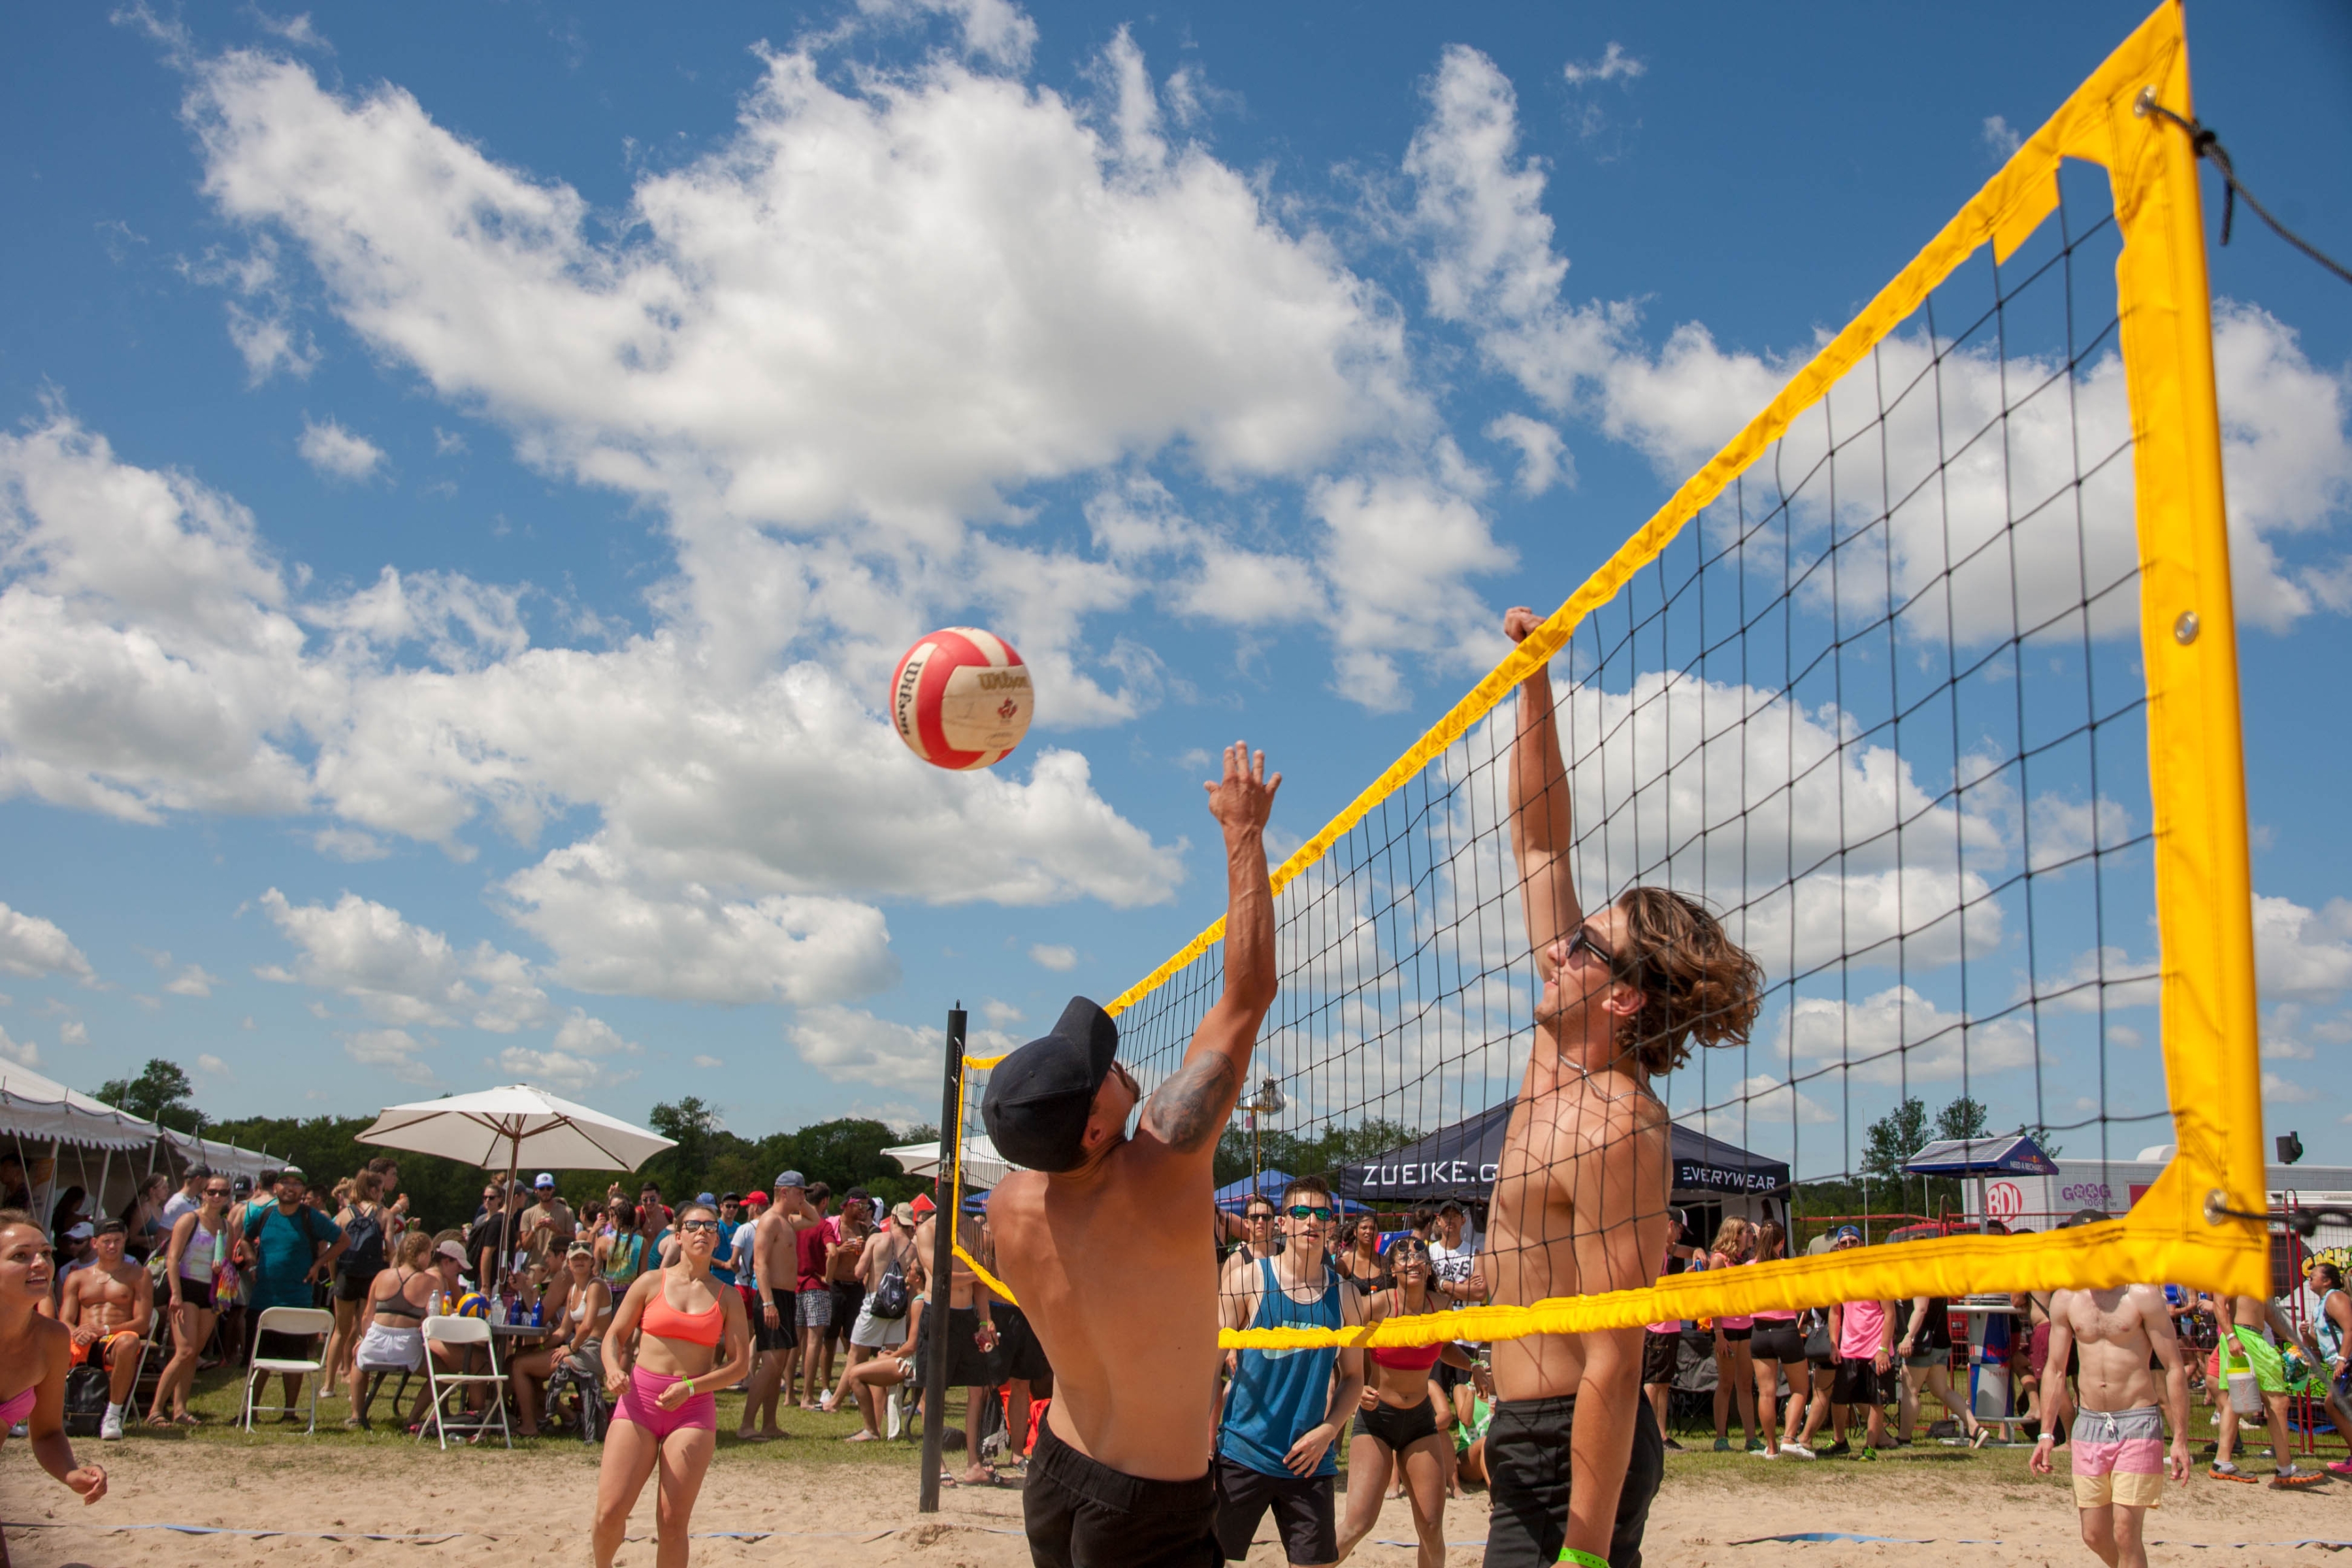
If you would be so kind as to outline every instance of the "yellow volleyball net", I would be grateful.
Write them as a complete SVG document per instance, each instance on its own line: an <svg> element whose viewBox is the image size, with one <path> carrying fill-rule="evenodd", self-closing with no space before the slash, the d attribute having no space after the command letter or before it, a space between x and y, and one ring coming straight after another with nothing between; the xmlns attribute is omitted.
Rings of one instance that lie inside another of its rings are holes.
<svg viewBox="0 0 2352 1568"><path fill-rule="evenodd" d="M1514 856L1508 777L1518 684L1549 665L1585 909L1646 884L1704 900L1765 975L1755 1026L1654 1083L1675 1124L1676 1185L1816 1215L1858 1185L1862 1212L1930 1208L1941 1189L1907 1170L1932 1118L1969 1158L2014 1132L2068 1162L2163 1163L2089 1224L2012 1204L2004 1228L1957 1187L1978 1230L1660 1278L1654 1285L1391 1321L1349 1338L1391 1344L1517 1337L1864 1300L2159 1282L2267 1293L2262 1110L2235 646L2201 216L2191 140L2148 105L2192 114L2181 9L2167 0L1888 284L1507 658L1274 873L1283 985L1252 1070L1259 1163L1337 1177L1340 1193L1377 1210L1420 1206L1435 1183L1493 1184L1492 1130L1521 1090L1537 986ZM1222 984L1220 925L1211 925L1116 999L1125 1059L1148 1087L1174 1067ZM1329 1334L1228 1330L1226 1345L1324 1342ZM966 1132L975 1135L983 1059L969 1060Z"/></svg>

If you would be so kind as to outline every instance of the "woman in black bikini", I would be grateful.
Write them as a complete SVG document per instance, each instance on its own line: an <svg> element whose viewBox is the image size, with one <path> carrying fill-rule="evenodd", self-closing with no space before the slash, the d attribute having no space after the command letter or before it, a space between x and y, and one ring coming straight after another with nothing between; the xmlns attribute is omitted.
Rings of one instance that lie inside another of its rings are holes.
<svg viewBox="0 0 2352 1568"><path fill-rule="evenodd" d="M48 1299L54 1273L48 1240L31 1215L20 1210L0 1210L0 1445L14 1424L26 1422L37 1463L89 1504L98 1502L107 1492L107 1477L101 1466L78 1466L63 1425L65 1381L70 1360L71 1336L63 1324L37 1310ZM0 1568L7 1562L5 1540L0 1540Z"/></svg>
<svg viewBox="0 0 2352 1568"><path fill-rule="evenodd" d="M1376 1527L1392 1463L1402 1469L1418 1540L1418 1568L1443 1568L1445 1552L1443 1528L1449 1469L1449 1439L1441 1428L1431 1388L1431 1370L1441 1358L1464 1368L1475 1364L1454 1345L1434 1343L1419 1348L1371 1348L1365 1388L1353 1425L1348 1457L1348 1510L1339 1533L1339 1562ZM1426 1243L1408 1234L1392 1243L1385 1263L1398 1283L1369 1299L1363 1318L1368 1324L1442 1311L1441 1300L1431 1288L1432 1273Z"/></svg>
<svg viewBox="0 0 2352 1568"><path fill-rule="evenodd" d="M1395 1281L1380 1251L1380 1230L1376 1217L1368 1214L1360 1215L1352 1223L1346 1249L1335 1255L1334 1260L1342 1274L1353 1281L1365 1295L1388 1289Z"/></svg>

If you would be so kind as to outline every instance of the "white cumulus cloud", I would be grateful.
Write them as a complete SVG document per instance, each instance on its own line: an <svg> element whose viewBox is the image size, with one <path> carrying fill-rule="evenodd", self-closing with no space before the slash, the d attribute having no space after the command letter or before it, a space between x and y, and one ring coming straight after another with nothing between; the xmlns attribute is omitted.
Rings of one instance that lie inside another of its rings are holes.
<svg viewBox="0 0 2352 1568"><path fill-rule="evenodd" d="M356 482L369 478L383 463L384 452L373 443L331 418L323 422L306 421L296 447L301 458L320 474L335 479Z"/></svg>
<svg viewBox="0 0 2352 1568"><path fill-rule="evenodd" d="M219 978L208 973L199 965L192 963L184 967L163 987L169 994L193 997L210 997L213 987L219 983Z"/></svg>
<svg viewBox="0 0 2352 1568"><path fill-rule="evenodd" d="M95 972L85 956L56 922L20 911L0 902L0 971L34 979L59 973L89 984L96 983Z"/></svg>
<svg viewBox="0 0 2352 1568"><path fill-rule="evenodd" d="M284 935L300 950L292 969L268 965L256 972L266 980L302 984L350 997L377 1021L396 1025L449 1026L463 1022L491 1032L510 1033L544 1023L551 1016L550 1003L523 960L484 941L463 952L439 931L411 924L391 907L347 892L333 905L294 905L274 887L262 896L261 905Z"/></svg>
<svg viewBox="0 0 2352 1568"><path fill-rule="evenodd" d="M2264 996L2273 998L2327 996L2352 988L2352 901L2338 897L2315 910L2287 899L2259 894L2254 896L2252 915L2259 982Z"/></svg>

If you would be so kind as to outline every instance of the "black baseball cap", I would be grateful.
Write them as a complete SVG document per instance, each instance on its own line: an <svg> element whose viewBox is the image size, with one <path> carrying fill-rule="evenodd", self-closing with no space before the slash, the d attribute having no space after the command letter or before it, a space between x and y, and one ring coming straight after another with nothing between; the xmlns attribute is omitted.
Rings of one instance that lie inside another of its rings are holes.
<svg viewBox="0 0 2352 1568"><path fill-rule="evenodd" d="M987 1131L998 1152L1013 1164L1049 1173L1071 1170L1081 1163L1084 1131L1096 1094L1109 1074L1119 1044L1116 1023L1098 1005L1085 997L1073 997L1050 1032L1009 1054L991 1074L981 1108Z"/></svg>

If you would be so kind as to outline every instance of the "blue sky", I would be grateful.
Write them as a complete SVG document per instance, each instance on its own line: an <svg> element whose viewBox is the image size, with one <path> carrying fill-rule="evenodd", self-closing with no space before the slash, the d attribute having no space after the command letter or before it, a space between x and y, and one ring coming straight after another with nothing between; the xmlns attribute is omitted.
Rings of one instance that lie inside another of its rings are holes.
<svg viewBox="0 0 2352 1568"><path fill-rule="evenodd" d="M1222 877L1198 783L1221 742L1266 738L1286 778L1277 826L1302 838L1492 662L1502 606L1556 604L1727 430L1721 406L1848 317L2145 14L2134 5L1811 10L1359 7L1113 9L874 0L863 5L701 6L689 26L612 6L19 13L0 25L0 197L16 216L0 265L0 801L5 1049L82 1088L162 1054L190 1067L211 1114L359 1112L424 1092L532 1078L625 1114L697 1092L748 1132L856 1110L929 1120L940 1013L958 996L1015 1037L1076 990L1112 994L1217 911ZM2352 322L2343 289L2242 216L2213 288L2239 308L2224 387L2247 626L2242 638L2273 1118L2326 1158L2352 1158L2351 1103L2323 1068L2352 1040L2352 860L2334 798L2346 743L2312 703L2348 653ZM2346 255L2352 21L2320 1L2189 16L2199 103L2256 190L2320 245ZM1005 632L1040 670L1040 725L990 778L927 773L880 726L881 680L916 633L962 621ZM1556 363L1510 355L1529 312L1606 325Z"/></svg>

